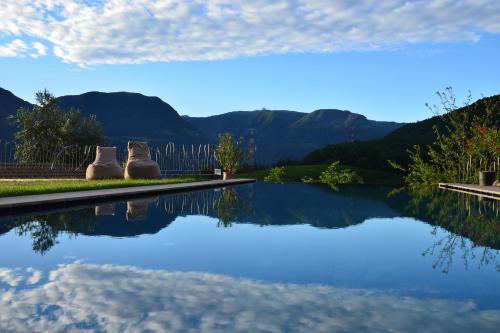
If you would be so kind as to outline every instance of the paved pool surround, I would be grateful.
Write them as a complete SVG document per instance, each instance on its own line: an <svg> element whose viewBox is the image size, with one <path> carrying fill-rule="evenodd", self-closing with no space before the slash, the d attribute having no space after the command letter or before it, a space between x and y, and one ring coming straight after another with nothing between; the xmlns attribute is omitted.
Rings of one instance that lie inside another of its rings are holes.
<svg viewBox="0 0 500 333"><path fill-rule="evenodd" d="M216 180L200 181L184 183L140 186L108 189L91 190L43 194L8 197L0 198L0 211L8 210L42 208L43 206L58 205L75 204L79 202L86 202L96 200L102 200L145 195L151 194L170 193L218 187L222 187L255 182L255 179L231 179L229 180Z"/></svg>

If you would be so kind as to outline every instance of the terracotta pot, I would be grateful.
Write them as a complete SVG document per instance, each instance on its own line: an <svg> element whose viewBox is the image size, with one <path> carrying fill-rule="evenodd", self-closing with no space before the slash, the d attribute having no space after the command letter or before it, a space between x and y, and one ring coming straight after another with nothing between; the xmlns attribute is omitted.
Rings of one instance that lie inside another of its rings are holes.
<svg viewBox="0 0 500 333"><path fill-rule="evenodd" d="M495 172L491 171L480 171L479 174L479 185L482 186L492 186L495 180Z"/></svg>
<svg viewBox="0 0 500 333"><path fill-rule="evenodd" d="M224 171L223 174L223 180L228 180L233 178L233 176L232 172L230 172Z"/></svg>

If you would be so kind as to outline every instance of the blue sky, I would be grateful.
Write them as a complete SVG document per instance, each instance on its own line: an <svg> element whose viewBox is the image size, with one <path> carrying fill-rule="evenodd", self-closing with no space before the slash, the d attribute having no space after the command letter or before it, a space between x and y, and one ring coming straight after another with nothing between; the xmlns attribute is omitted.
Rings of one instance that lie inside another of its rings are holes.
<svg viewBox="0 0 500 333"><path fill-rule="evenodd" d="M129 91L158 96L170 104L181 114L204 116L236 110L271 109L285 109L309 112L319 108L347 109L377 120L416 121L431 116L424 103L438 103L436 91L452 85L460 101L470 89L474 98L500 93L500 5L495 1L405 1L391 0L383 2L361 1L354 5L347 1L324 0L296 1L256 1L253 6L243 1L208 0L204 1L165 1L163 7L151 0L80 2L39 0L35 6L28 1L6 0L8 5L0 9L0 86L31 102L35 90L47 88L57 95L78 94L88 91Z"/></svg>

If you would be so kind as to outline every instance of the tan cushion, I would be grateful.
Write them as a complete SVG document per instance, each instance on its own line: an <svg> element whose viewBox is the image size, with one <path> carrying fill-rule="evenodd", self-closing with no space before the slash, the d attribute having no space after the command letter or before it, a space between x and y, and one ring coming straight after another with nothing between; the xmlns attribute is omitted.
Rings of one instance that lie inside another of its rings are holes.
<svg viewBox="0 0 500 333"><path fill-rule="evenodd" d="M159 165L154 161L150 159L149 147L146 142L142 142L130 141L128 144L128 152L129 154L127 163L125 169L125 179L154 179L161 178L161 175Z"/></svg>
<svg viewBox="0 0 500 333"><path fill-rule="evenodd" d="M89 180L103 179L118 178L123 178L123 170L118 163L116 159L116 147L105 147L97 146L96 156L96 160L91 164L87 167L86 174L86 179Z"/></svg>

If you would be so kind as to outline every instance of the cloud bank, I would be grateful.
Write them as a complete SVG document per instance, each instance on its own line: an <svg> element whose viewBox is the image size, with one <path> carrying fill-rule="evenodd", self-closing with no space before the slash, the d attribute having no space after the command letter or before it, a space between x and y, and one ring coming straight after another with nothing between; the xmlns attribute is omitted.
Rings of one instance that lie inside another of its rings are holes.
<svg viewBox="0 0 500 333"><path fill-rule="evenodd" d="M308 52L330 52L356 50L378 50L412 43L433 42L476 41L485 33L500 33L500 2L496 0L389 0L385 1L313 0L162 0L101 0L3 0L0 9L0 34L12 38L8 43L0 46L0 56L45 55L48 47L62 61L81 65L116 64L196 60L215 60L257 55ZM35 40L31 44L25 40Z"/></svg>
<svg viewBox="0 0 500 333"><path fill-rule="evenodd" d="M349 289L315 285L300 285L262 282L246 279L238 279L220 275L200 273L171 272L163 270L152 270L129 266L73 263L60 266L48 274L48 280L23 288L18 286L32 283L35 272L31 270L16 270L16 277L20 271L27 274L21 280L6 278L12 283L5 289L0 289L0 331L5 332L66 332L87 331L110 332L290 332L362 332L366 331L387 332L495 332L500 324L500 310L478 310L472 301L463 302L432 299L405 298L375 290ZM40 275L35 280L40 281Z"/></svg>

